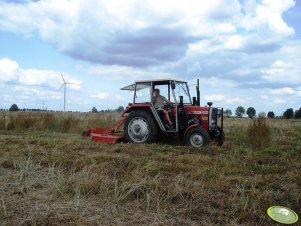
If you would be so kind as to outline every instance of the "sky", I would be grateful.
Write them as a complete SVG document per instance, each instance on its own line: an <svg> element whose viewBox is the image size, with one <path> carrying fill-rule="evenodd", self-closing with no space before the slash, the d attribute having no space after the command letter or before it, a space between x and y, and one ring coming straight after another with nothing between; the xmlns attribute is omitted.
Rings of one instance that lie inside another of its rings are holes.
<svg viewBox="0 0 301 226"><path fill-rule="evenodd" d="M210 0L205 1L193 0L66 0L0 0L0 108L8 108L15 103L21 108L44 108L56 110L63 110L63 90L58 90L62 84L61 73L71 84L67 85L67 98L66 109L74 111L90 111L94 105L99 110L126 106L132 99L132 92L119 90L137 80L171 78L186 80L191 85L196 84L196 79L200 78L201 104L206 105L207 101L212 101L214 105L235 111L237 106L254 107L258 113L273 111L279 116L288 108L299 109L301 105L301 0Z"/></svg>

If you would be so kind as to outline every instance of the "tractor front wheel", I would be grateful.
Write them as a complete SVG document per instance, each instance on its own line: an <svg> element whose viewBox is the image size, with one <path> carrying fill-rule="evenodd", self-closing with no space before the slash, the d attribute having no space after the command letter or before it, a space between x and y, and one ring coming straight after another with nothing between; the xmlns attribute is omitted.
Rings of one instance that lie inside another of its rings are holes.
<svg viewBox="0 0 301 226"><path fill-rule="evenodd" d="M149 143L156 142L158 138L158 127L157 123L152 115L147 111L142 110L138 110L136 111L132 111L129 115L126 122L125 123L124 129L125 135L125 139L130 142L137 143Z"/></svg>
<svg viewBox="0 0 301 226"><path fill-rule="evenodd" d="M192 128L186 133L185 138L186 144L190 146L198 148L204 146L208 145L210 142L210 137L207 131L202 128Z"/></svg>

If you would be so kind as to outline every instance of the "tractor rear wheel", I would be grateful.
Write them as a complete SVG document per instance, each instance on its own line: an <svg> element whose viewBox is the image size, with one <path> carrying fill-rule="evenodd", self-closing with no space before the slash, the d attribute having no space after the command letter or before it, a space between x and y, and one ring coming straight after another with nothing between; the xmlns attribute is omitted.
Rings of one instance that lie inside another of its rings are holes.
<svg viewBox="0 0 301 226"><path fill-rule="evenodd" d="M154 118L148 111L142 110L138 110L136 111L132 111L129 115L126 122L125 123L124 129L125 135L125 139L130 142L137 143L150 143L155 142L157 141L159 132L158 131L158 127L157 123Z"/></svg>
<svg viewBox="0 0 301 226"><path fill-rule="evenodd" d="M210 142L210 137L207 131L202 128L192 128L186 133L185 138L186 144L190 146L198 148L204 146L208 145Z"/></svg>

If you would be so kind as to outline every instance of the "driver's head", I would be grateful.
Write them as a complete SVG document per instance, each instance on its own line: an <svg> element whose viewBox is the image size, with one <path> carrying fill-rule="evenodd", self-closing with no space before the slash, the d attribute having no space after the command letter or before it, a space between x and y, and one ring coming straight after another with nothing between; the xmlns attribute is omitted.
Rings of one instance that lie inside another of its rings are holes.
<svg viewBox="0 0 301 226"><path fill-rule="evenodd" d="M158 89L154 89L154 96L157 97L160 95L160 90Z"/></svg>

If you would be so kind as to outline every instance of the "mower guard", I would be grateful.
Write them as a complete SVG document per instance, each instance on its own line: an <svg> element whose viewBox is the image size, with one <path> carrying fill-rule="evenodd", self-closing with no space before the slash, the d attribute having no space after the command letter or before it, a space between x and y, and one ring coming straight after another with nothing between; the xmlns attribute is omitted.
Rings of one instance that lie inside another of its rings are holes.
<svg viewBox="0 0 301 226"><path fill-rule="evenodd" d="M124 125L124 124L126 120L127 116L123 116L121 119L109 128L90 128L82 133L83 138L84 137L86 137L90 136L93 141L97 142L110 143L112 144L123 140L124 139L124 135L123 131L120 131L119 128Z"/></svg>

